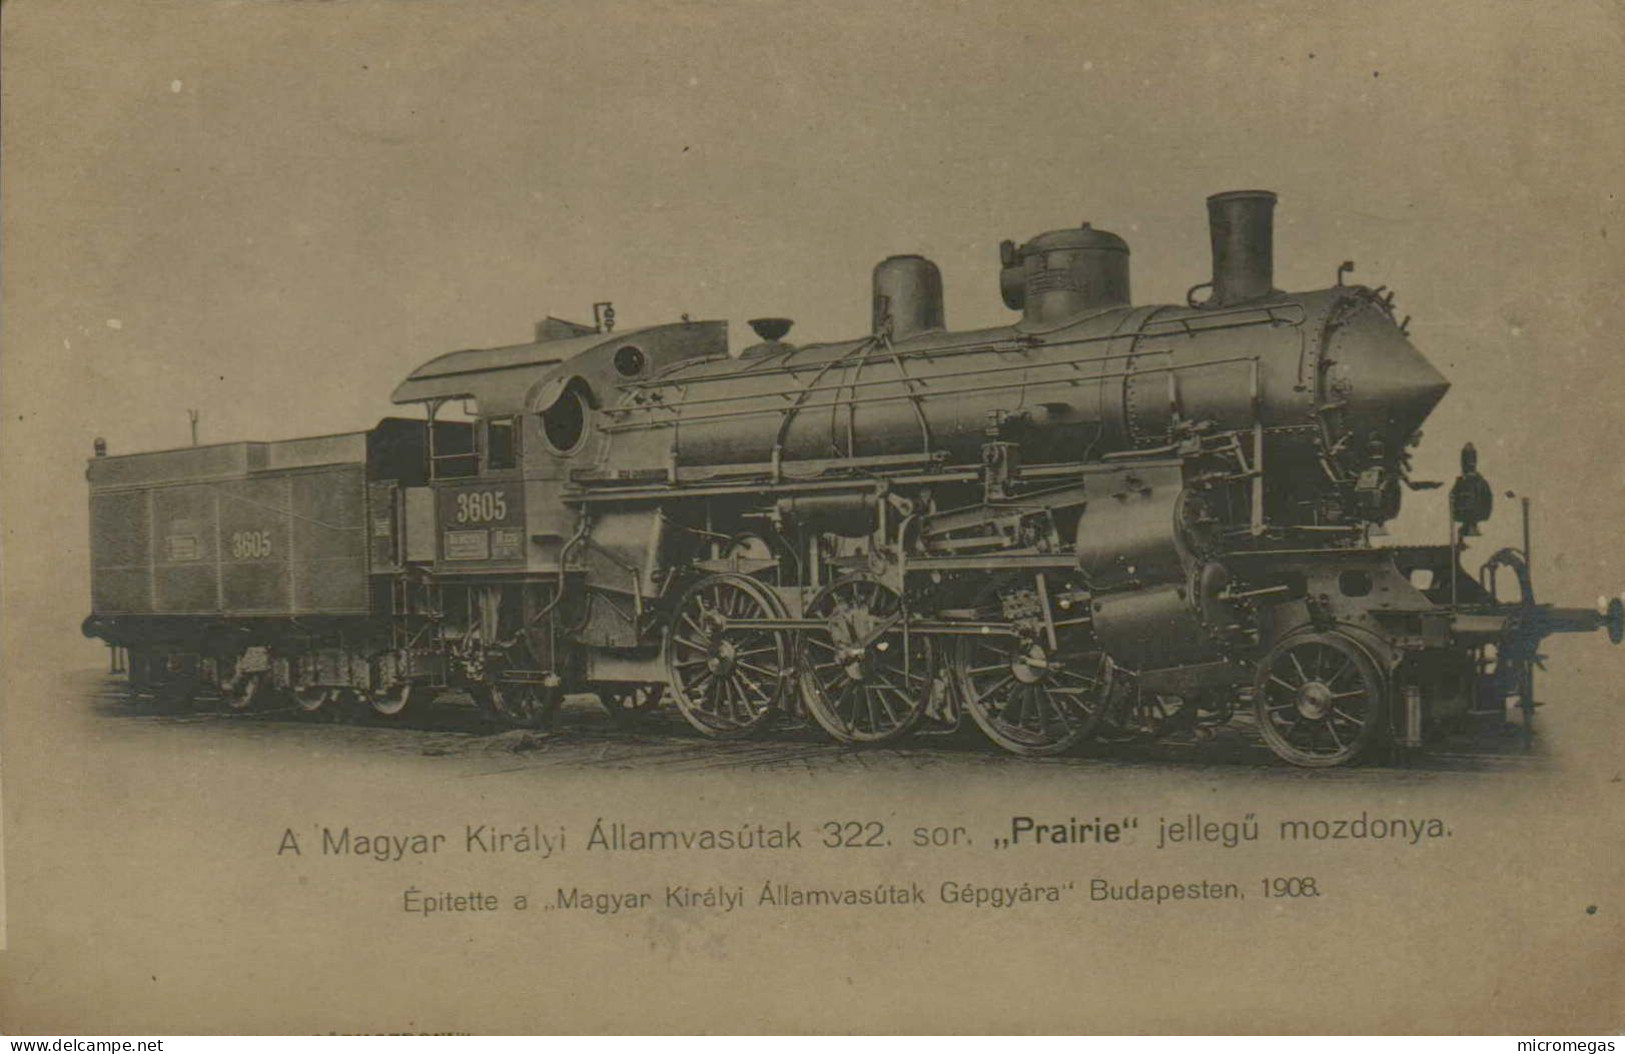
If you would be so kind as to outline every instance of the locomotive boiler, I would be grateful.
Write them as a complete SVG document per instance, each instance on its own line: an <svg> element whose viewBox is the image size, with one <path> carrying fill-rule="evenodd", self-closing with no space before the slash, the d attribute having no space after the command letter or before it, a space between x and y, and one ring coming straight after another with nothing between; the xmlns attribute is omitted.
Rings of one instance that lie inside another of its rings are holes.
<svg viewBox="0 0 1625 1054"><path fill-rule="evenodd" d="M1454 527L1449 545L1373 546L1407 491L1438 486L1410 478L1410 452L1448 383L1412 345L1384 290L1348 284L1297 294L1273 287L1273 193L1241 190L1208 198L1213 273L1179 305L1133 305L1127 243L1087 224L1000 246L999 286L1014 323L970 332L948 330L939 269L921 256L892 256L874 268L869 332L848 342L794 345L789 319L754 319L758 343L730 357L725 323L688 321L617 333L607 304L592 327L549 318L526 345L454 352L418 367L394 392L395 403L425 405L426 421L391 420L348 441L346 469L301 441L92 460L94 612L85 629L130 651L133 679L213 685L232 706L287 692L312 709L350 701L392 716L448 690L464 691L504 721L547 720L565 692L594 691L616 713L670 699L701 734L733 738L806 717L842 743L882 743L970 718L998 746L1025 756L1061 753L1084 741L1198 733L1245 713L1274 752L1295 765L1331 766L1427 740L1518 703L1530 728L1536 647L1549 633L1606 629L1616 644L1625 630L1621 600L1568 609L1535 602L1525 547L1495 552L1475 575L1463 568L1464 543L1494 504L1469 446L1450 502ZM472 421L445 420L447 405L467 405ZM138 519L134 542L111 528Z"/></svg>

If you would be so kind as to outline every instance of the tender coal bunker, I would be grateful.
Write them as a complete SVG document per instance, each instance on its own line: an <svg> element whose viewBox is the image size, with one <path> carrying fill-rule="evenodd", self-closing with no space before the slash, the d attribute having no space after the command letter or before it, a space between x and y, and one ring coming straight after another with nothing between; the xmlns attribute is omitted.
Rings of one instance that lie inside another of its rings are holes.
<svg viewBox="0 0 1625 1054"><path fill-rule="evenodd" d="M571 388L563 393L551 407L542 413L544 436L551 447L558 453L570 453L580 445L584 435L587 413L584 394L579 388Z"/></svg>

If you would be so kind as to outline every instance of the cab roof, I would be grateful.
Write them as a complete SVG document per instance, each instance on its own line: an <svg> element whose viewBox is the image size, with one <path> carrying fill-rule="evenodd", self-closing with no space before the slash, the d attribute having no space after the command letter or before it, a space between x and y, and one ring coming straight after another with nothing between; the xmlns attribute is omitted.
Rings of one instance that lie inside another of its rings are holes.
<svg viewBox="0 0 1625 1054"><path fill-rule="evenodd" d="M496 411L522 400L525 392L562 362L609 341L621 340L638 330L615 334L596 332L571 338L484 349L465 349L437 356L415 369L391 394L392 403L401 404L471 398L480 405L482 412Z"/></svg>
<svg viewBox="0 0 1625 1054"><path fill-rule="evenodd" d="M619 345L648 336L645 346L660 346L662 342L651 334L702 334L710 351L713 343L726 355L726 324L684 321L609 332L590 332L577 336L494 348L460 350L437 356L414 370L390 395L395 404L421 403L457 399L475 399L481 415L512 413L525 410L527 397L538 384L561 373L560 365L605 345Z"/></svg>

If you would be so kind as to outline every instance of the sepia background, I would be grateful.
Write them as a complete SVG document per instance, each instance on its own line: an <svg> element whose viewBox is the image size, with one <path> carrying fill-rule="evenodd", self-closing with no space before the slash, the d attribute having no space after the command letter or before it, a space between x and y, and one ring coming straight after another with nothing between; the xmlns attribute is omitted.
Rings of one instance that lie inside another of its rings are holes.
<svg viewBox="0 0 1625 1054"><path fill-rule="evenodd" d="M450 349L522 342L545 314L590 320L592 302L613 299L622 327L692 317L735 319L787 315L798 341L849 337L867 328L869 268L888 253L923 252L942 266L950 327L1001 324L996 244L1088 220L1129 240L1137 302L1177 301L1208 273L1205 195L1250 186L1277 191L1276 285L1324 288L1347 258L1360 282L1394 288L1416 344L1454 385L1428 424L1416 476L1449 481L1467 439L1498 492L1532 496L1539 596L1575 605L1625 589L1621 249L1625 17L1615 3L865 3L13 2L3 10L3 330L4 816L6 952L0 953L0 1027L9 1032L738 1030L861 1031L1617 1031L1624 1009L1625 655L1600 637L1552 641L1544 765L1492 772L1323 774L1144 764L1089 777L1046 764L791 771L448 767L411 751L350 751L308 731L250 738L113 722L90 703L105 654L77 630L88 609L84 462L97 435L116 453L186 445L194 407L204 442L355 431L390 413L389 392L414 365ZM652 826L883 815L991 832L1011 815L1345 815L1444 816L1456 834L1446 843L1095 857L894 854L881 863L811 853L793 863L679 859L390 865L277 858L282 829L324 823L405 832L483 822L585 825L609 815ZM1098 873L1149 877L1317 873L1338 889L1326 902L989 913L968 910L414 921L397 910L405 884L658 886L668 882L1046 880ZM1444 500L1414 494L1393 540L1445 541ZM1503 499L1478 552L1518 542L1515 502Z"/></svg>

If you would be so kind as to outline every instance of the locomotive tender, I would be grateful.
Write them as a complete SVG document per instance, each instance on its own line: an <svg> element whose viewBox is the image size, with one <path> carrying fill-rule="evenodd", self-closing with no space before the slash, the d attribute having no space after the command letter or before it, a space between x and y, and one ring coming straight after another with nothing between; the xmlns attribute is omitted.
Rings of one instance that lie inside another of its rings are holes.
<svg viewBox="0 0 1625 1054"><path fill-rule="evenodd" d="M971 718L997 745L1023 756L1060 753L1084 741L1202 732L1249 709L1265 742L1284 760L1309 767L1348 763L1394 743L1414 748L1479 716L1501 721L1515 699L1530 727L1537 644L1552 632L1625 629L1621 600L1581 610L1535 603L1525 547L1497 551L1475 576L1462 567L1463 542L1494 504L1469 445L1453 491L1450 544L1376 547L1370 541L1410 487L1409 452L1448 385L1410 343L1383 290L1348 284L1299 294L1273 288L1273 193L1241 190L1208 198L1213 274L1180 305L1134 306L1125 241L1088 224L1001 246L1000 287L1014 324L969 332L946 329L940 272L922 256L891 256L874 269L871 332L848 342L794 346L788 319L753 320L759 343L730 358L725 323L687 321L616 333L607 303L593 327L548 318L530 344L443 354L408 375L392 401L426 406L426 420L386 419L370 432L273 443L238 443L117 457L90 460L93 610L84 631L126 651L137 690L186 695L204 686L241 710L285 694L307 710L359 704L393 717L451 690L468 694L495 718L523 726L549 719L565 693L593 691L616 713L671 698L699 732L716 738L756 734L783 716L809 716L837 741L875 744ZM472 421L440 419L447 404L467 406Z"/></svg>

